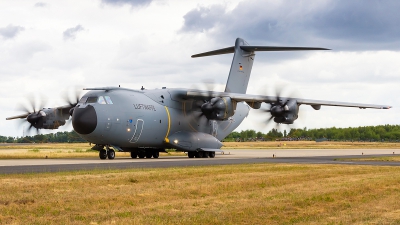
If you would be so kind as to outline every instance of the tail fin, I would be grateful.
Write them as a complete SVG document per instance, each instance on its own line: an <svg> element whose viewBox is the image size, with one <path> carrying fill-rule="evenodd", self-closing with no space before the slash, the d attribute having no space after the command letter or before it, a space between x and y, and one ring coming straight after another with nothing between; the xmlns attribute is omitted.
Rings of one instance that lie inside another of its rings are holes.
<svg viewBox="0 0 400 225"><path fill-rule="evenodd" d="M235 44L234 55L231 66L226 86L225 91L226 92L242 93L246 93L247 88L252 68L255 55L253 51L247 51L239 47L244 46L248 46L247 42L240 38L237 38Z"/></svg>
<svg viewBox="0 0 400 225"><path fill-rule="evenodd" d="M286 51L309 50L331 50L325 48L303 47L286 47L264 46L249 46L247 42L241 38L237 38L234 46L208 52L192 55L192 58L215 55L234 53L230 71L225 90L225 92L240 93L245 94L247 89L248 84L255 55L254 51Z"/></svg>

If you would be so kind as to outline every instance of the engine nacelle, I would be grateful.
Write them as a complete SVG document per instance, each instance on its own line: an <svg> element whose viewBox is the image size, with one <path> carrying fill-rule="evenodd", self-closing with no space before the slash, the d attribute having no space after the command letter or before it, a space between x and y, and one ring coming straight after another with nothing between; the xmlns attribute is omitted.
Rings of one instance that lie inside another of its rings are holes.
<svg viewBox="0 0 400 225"><path fill-rule="evenodd" d="M234 115L234 103L230 97L215 97L210 100L210 101L205 103L201 106L201 110L206 117L210 120L221 120L219 121L225 120Z"/></svg>
<svg viewBox="0 0 400 225"><path fill-rule="evenodd" d="M289 100L286 104L282 106L280 105L274 105L271 109L271 115L274 116L274 122L279 123L287 124L291 124L298 118L299 106L296 100Z"/></svg>
<svg viewBox="0 0 400 225"><path fill-rule="evenodd" d="M68 110L51 108L47 108L41 110L37 112L32 113L27 116L27 120L31 125L32 126L38 129L56 129L61 126L64 125L69 118Z"/></svg>

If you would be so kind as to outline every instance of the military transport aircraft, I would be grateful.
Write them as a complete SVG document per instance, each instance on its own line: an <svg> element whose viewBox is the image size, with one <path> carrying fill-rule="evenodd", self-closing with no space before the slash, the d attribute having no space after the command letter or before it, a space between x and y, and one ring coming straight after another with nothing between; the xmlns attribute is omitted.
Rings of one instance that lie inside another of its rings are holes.
<svg viewBox="0 0 400 225"><path fill-rule="evenodd" d="M53 108L44 108L5 119L10 120L17 118L27 120L30 124L30 128L43 129L56 129L65 124L71 115L73 128L82 138L95 145L93 149L98 150L100 159L114 159L116 151L131 152L131 158L159 158L159 153L171 148L186 152L189 158L215 158L215 152L219 152L222 145L221 140L237 128L248 114L250 109L260 109L262 103L270 104L270 109L266 110L266 120L284 124L292 124L298 117L299 105L309 105L317 111L323 106L332 106L383 109L388 109L392 106L304 99L289 97L254 95L246 94L247 87L256 51L286 51L309 50L330 50L324 48L292 47L251 46L241 38L236 38L235 46L193 55L192 58L207 56L234 53L230 71L224 92L205 91L190 89L176 89L166 88L151 90L142 89L136 90L118 87L108 87L84 88L89 91L81 98L64 106Z"/></svg>

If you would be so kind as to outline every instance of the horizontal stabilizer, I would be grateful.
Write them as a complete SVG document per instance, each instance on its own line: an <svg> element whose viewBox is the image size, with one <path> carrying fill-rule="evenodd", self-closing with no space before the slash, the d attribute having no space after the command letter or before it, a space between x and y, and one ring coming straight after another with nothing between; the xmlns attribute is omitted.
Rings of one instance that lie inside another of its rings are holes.
<svg viewBox="0 0 400 225"><path fill-rule="evenodd" d="M240 46L241 49L249 52L254 51L294 51L311 50L331 50L331 49L315 47L288 47L270 46Z"/></svg>
<svg viewBox="0 0 400 225"><path fill-rule="evenodd" d="M217 55L225 54L234 53L234 46L230 47L229 47L217 50L206 52L190 56L192 57L192 58L208 56Z"/></svg>
<svg viewBox="0 0 400 225"><path fill-rule="evenodd" d="M248 52L261 51L294 51L313 50L331 50L331 49L315 47L291 47L271 46L240 46L241 49ZM229 47L212 51L202 53L193 55L190 57L194 58L208 56L225 54L234 53L235 49L234 45L233 47Z"/></svg>

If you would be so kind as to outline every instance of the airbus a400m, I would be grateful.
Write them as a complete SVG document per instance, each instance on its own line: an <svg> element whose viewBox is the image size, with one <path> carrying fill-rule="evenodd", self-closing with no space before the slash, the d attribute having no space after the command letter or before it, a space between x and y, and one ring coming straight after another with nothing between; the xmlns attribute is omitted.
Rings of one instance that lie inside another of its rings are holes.
<svg viewBox="0 0 400 225"><path fill-rule="evenodd" d="M252 46L238 37L234 46L195 55L192 58L207 56L234 53L233 60L224 92L207 91L188 89L172 89L166 88L151 90L142 89L138 90L116 87L84 88L89 91L78 101L65 106L53 108L45 108L32 112L27 112L21 115L7 118L9 120L17 118L27 120L31 127L38 129L56 129L64 124L71 117L74 130L84 139L96 145L92 148L98 150L100 159L114 159L116 151L131 152L131 158L159 158L159 152L163 152L167 148L173 148L179 151L187 152L189 158L215 157L215 152L221 151L222 144L221 140L237 128L249 113L250 108L260 109L262 103L270 104L270 109L266 111L266 118L276 123L291 124L297 119L300 105L309 105L317 111L323 106L332 106L383 109L389 109L391 106L304 99L291 97L252 95L246 94L247 87L256 51L287 51L310 50L330 50L325 48Z"/></svg>

